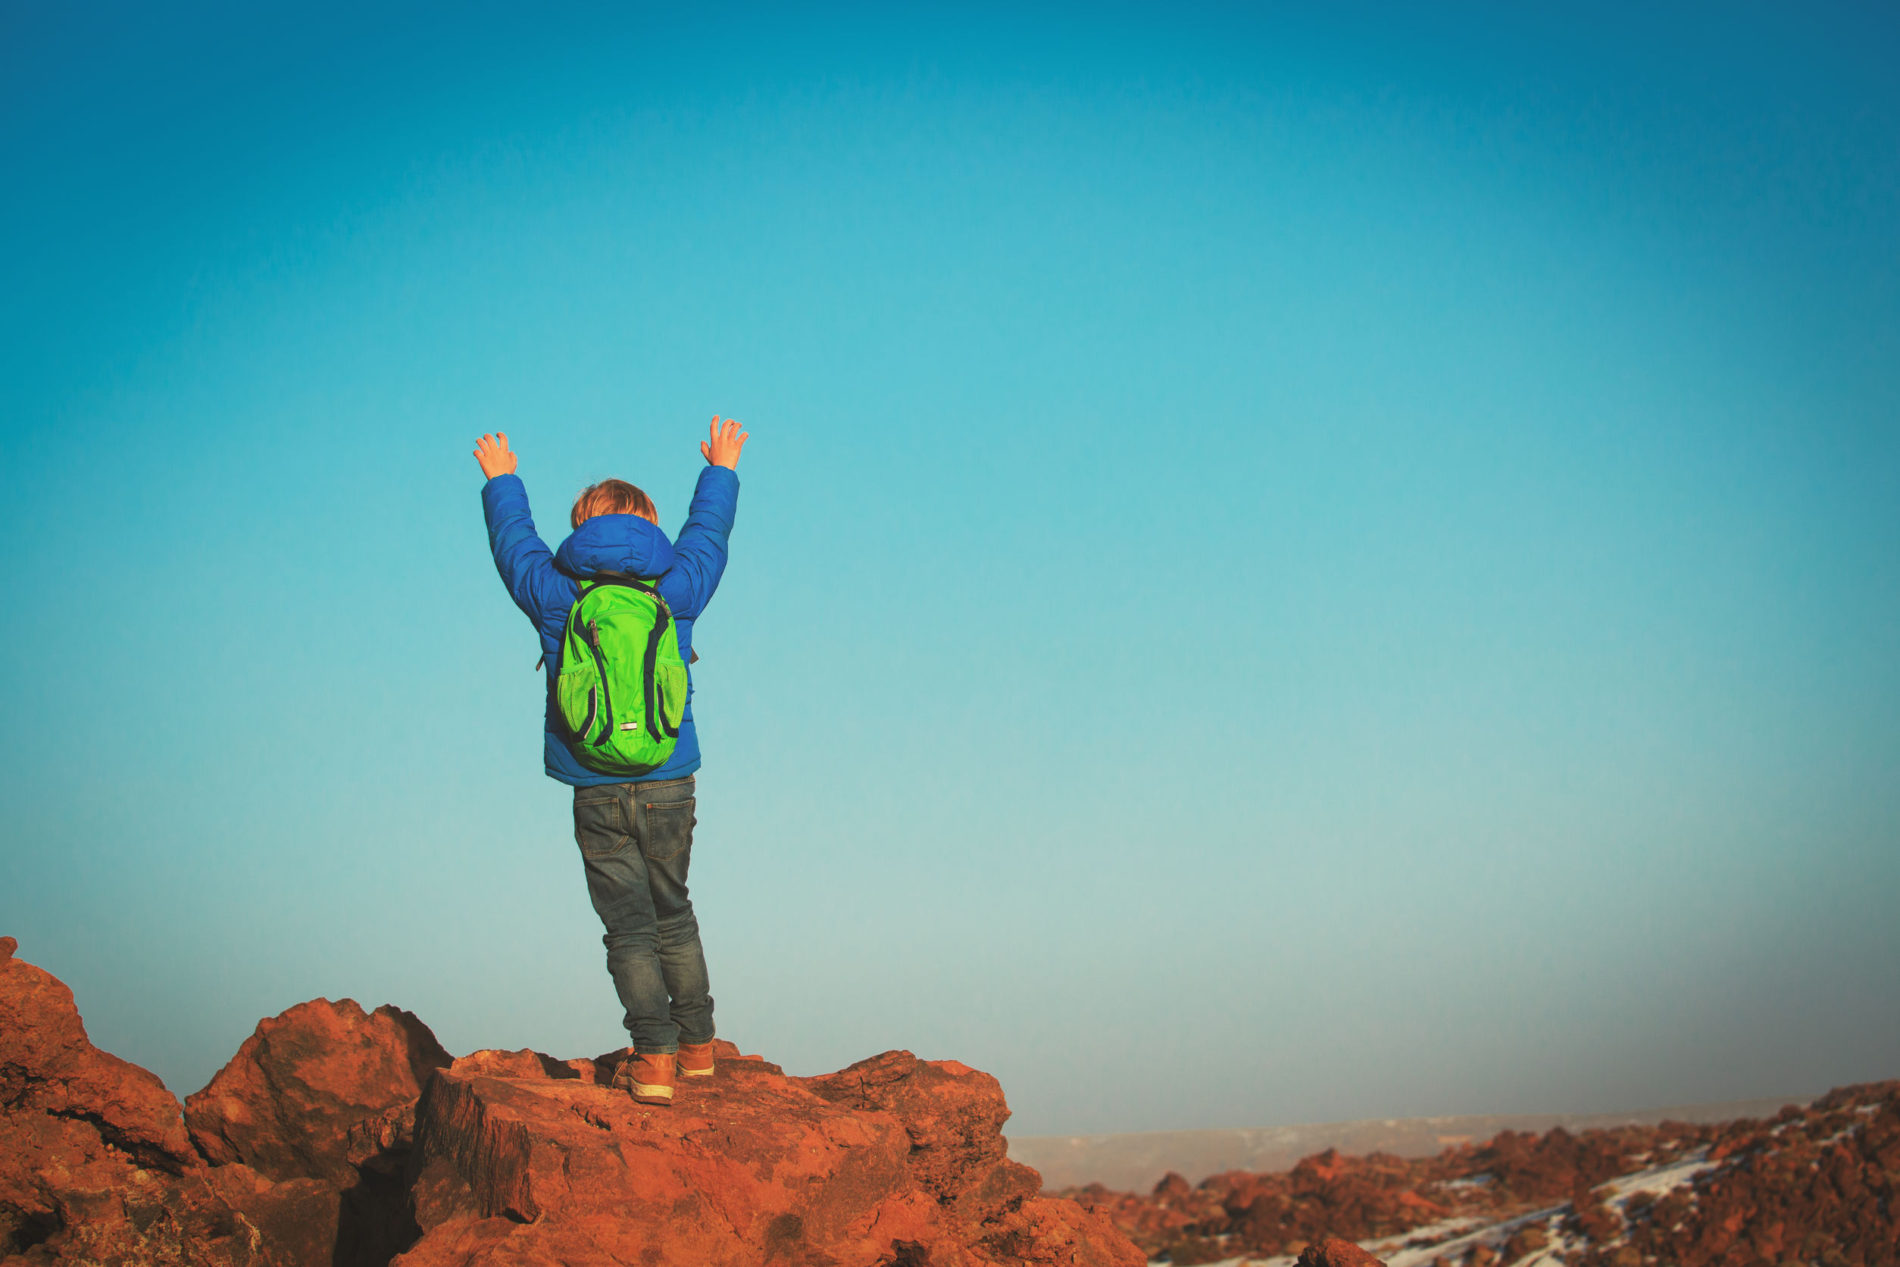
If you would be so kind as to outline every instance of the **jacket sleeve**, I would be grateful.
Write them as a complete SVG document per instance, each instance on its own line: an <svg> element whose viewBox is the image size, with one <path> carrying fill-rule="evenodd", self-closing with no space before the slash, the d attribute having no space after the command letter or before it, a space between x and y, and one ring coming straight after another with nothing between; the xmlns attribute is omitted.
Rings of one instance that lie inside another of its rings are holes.
<svg viewBox="0 0 1900 1267"><path fill-rule="evenodd" d="M539 625L547 613L558 608L564 611L572 602L572 585L554 567L552 553L539 537L531 517L525 487L517 475L507 474L491 478L482 489L483 506L492 553L498 573L516 605Z"/></svg>
<svg viewBox="0 0 1900 1267"><path fill-rule="evenodd" d="M676 559L669 575L676 593L683 592L684 608L670 595L667 600L675 607L675 615L683 619L696 619L710 600L727 565L728 539L734 522L739 483L735 472L728 468L710 464L701 470L686 522L673 543Z"/></svg>

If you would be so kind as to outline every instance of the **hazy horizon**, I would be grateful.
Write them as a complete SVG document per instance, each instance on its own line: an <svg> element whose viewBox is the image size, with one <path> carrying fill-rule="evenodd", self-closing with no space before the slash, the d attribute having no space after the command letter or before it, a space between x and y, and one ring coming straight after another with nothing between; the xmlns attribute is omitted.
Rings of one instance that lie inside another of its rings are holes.
<svg viewBox="0 0 1900 1267"><path fill-rule="evenodd" d="M776 7L99 5L0 4L1 454L8 472L0 931L72 987L96 1043L196 1091L262 1018L317 995L410 1008L456 1053L487 1046L592 1055L624 1041L560 786L541 775L539 650L487 557L473 440L505 430L550 546L579 487L608 475L639 482L677 530L714 413L748 426L730 568L694 636L702 770L692 879L724 1038L804 1074L900 1047L994 1072L1028 1135L1478 1113L1591 1112L1782 1094L1900 1075L1900 478L1900 13L1891 6L1140 6Z"/></svg>

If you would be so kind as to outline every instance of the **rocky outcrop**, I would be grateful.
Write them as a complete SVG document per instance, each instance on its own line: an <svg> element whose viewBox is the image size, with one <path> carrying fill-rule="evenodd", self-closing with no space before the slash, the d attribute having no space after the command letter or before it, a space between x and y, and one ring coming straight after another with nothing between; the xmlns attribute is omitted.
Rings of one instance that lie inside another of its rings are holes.
<svg viewBox="0 0 1900 1267"><path fill-rule="evenodd" d="M258 1229L261 1243L276 1248L298 1246L298 1262L383 1263L413 1243L419 1232L410 1211L406 1180L415 1103L429 1077L451 1059L426 1026L412 1014L387 1005L367 1013L353 999L308 1001L262 1022L205 1088L185 1100L184 1118L193 1144L210 1166L218 1194Z"/></svg>
<svg viewBox="0 0 1900 1267"><path fill-rule="evenodd" d="M1212 1262L1243 1252L1264 1257L1299 1253L1306 1247L1337 1234L1360 1240L1401 1232L1445 1217L1448 1208L1420 1192L1424 1184L1420 1165L1384 1153L1358 1159L1329 1150L1303 1160L1289 1172L1226 1172L1191 1187L1179 1174L1169 1174L1147 1198L1089 1187L1072 1195L1086 1207L1101 1211L1151 1253L1167 1253L1176 1264Z"/></svg>
<svg viewBox="0 0 1900 1267"><path fill-rule="evenodd" d="M827 1102L857 1111L890 1114L902 1124L908 1141L907 1166L913 1178L952 1216L969 1225L980 1224L999 1210L1039 1193L1041 1179L1033 1169L1008 1160L1001 1128L1010 1114L999 1083L992 1077L956 1062L924 1062L905 1051L893 1051L862 1061L833 1074L800 1080L803 1086Z"/></svg>
<svg viewBox="0 0 1900 1267"><path fill-rule="evenodd" d="M1007 1161L999 1128L1008 1112L996 1080L958 1064L925 1062L896 1051L822 1078L799 1079L721 1042L715 1078L682 1087L675 1105L652 1109L604 1087L609 1062L514 1062L504 1074L461 1063L432 1080L417 1110L413 1202L423 1238L398 1261L404 1267L472 1267L480 1263L750 1265L764 1263L964 1265L1051 1262L1138 1267L1146 1258L1111 1226L1068 1202L1038 1197L1036 1173Z"/></svg>
<svg viewBox="0 0 1900 1267"><path fill-rule="evenodd" d="M0 937L0 1099L10 1115L29 1113L85 1125L120 1155L146 1168L175 1173L191 1164L192 1154L176 1100L154 1074L91 1046L70 990L50 974L14 957L17 941Z"/></svg>
<svg viewBox="0 0 1900 1267"><path fill-rule="evenodd" d="M213 1188L207 1169L189 1145L177 1102L152 1074L91 1046L69 990L52 975L15 957L16 941L0 937L0 1260L38 1262L79 1261L109 1265L204 1263L217 1265L285 1262L260 1252L251 1227Z"/></svg>
<svg viewBox="0 0 1900 1267"><path fill-rule="evenodd" d="M1384 1249L1430 1254L1436 1267L1507 1267L1559 1258L1575 1267L1725 1267L1793 1261L1852 1267L1900 1267L1900 1081L1844 1089L1768 1120L1502 1135L1425 1159L1321 1153L1284 1172L1219 1174L1194 1186L1171 1174L1146 1197L1085 1188L1075 1201L1038 1193L1038 1175L1004 1155L1005 1098L993 1077L895 1050L821 1077L798 1078L722 1042L717 1077L686 1082L671 1108L642 1107L608 1085L619 1053L565 1061L532 1051L481 1051L452 1061L419 1019L398 1009L316 1000L264 1021L227 1066L183 1108L152 1074L91 1046L69 989L0 941L0 1263L226 1267L483 1267L808 1264L829 1267L1139 1267L1154 1250L1183 1265L1246 1255L1298 1254L1300 1267L1374 1267Z"/></svg>
<svg viewBox="0 0 1900 1267"><path fill-rule="evenodd" d="M368 1014L353 1000L317 999L263 1021L207 1086L185 1100L184 1118L194 1145L213 1165L240 1161L273 1180L318 1179L344 1189L358 1182L357 1168L378 1150L361 1128L369 1121L414 1104L433 1071L452 1062L429 1029L411 1013L386 1005ZM407 1133L403 1123L393 1122L390 1144Z"/></svg>
<svg viewBox="0 0 1900 1267"><path fill-rule="evenodd" d="M1574 1267L1633 1267L1661 1262L1688 1267L1733 1267L1789 1261L1855 1267L1900 1267L1900 1081L1839 1089L1806 1108L1790 1107L1768 1120L1699 1125L1676 1122L1601 1130L1502 1133L1484 1144L1455 1147L1429 1159L1319 1154L1284 1172L1220 1174L1193 1185L1171 1174L1146 1197L1088 1187L1072 1193L1080 1203L1110 1218L1146 1250L1180 1264L1295 1253L1342 1267L1351 1241L1430 1252L1437 1267L1503 1267L1558 1258Z"/></svg>
<svg viewBox="0 0 1900 1267"><path fill-rule="evenodd" d="M1104 1218L1038 1192L1036 1173L1007 1159L1000 1129L1009 1112L996 1080L964 1066L891 1052L822 1078L795 1078L722 1042L717 1076L688 1082L671 1108L645 1108L608 1085L617 1055L562 1061L533 1051L481 1051L452 1062L423 1024L405 1011L317 999L262 1022L229 1064L183 1108L152 1074L91 1047L69 991L48 973L14 958L11 938L0 942L0 1262L259 1267L521 1264L826 1264L830 1267L978 1267L1009 1264L1139 1267L1145 1256Z"/></svg>
<svg viewBox="0 0 1900 1267"><path fill-rule="evenodd" d="M1630 1263L1663 1262L1703 1267L1715 1264L1797 1262L1869 1267L1896 1267L1900 1262L1900 1080L1834 1090L1805 1110L1786 1110L1773 1120L1722 1127L1706 1156L1715 1164L1689 1183L1659 1194L1641 1190L1607 1203L1608 1226L1577 1259L1584 1267L1622 1267Z"/></svg>

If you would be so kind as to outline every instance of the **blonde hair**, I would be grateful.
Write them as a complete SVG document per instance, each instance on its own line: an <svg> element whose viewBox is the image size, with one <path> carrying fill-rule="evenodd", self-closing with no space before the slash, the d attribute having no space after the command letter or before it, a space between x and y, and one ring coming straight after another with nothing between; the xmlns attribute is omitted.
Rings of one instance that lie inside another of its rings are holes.
<svg viewBox="0 0 1900 1267"><path fill-rule="evenodd" d="M620 479L607 479L584 488L575 501L571 514L571 526L577 530L587 519L603 514L635 514L657 522L657 511L651 499L638 487Z"/></svg>

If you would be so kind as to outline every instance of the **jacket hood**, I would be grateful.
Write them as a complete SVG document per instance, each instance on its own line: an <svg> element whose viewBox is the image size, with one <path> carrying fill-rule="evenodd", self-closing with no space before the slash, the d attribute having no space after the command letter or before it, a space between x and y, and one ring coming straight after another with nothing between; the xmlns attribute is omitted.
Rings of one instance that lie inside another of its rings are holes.
<svg viewBox="0 0 1900 1267"><path fill-rule="evenodd" d="M658 577L672 568L675 558L672 544L662 530L644 518L629 514L608 514L591 517L562 542L555 555L555 565L569 576L586 577L605 571L645 578Z"/></svg>

